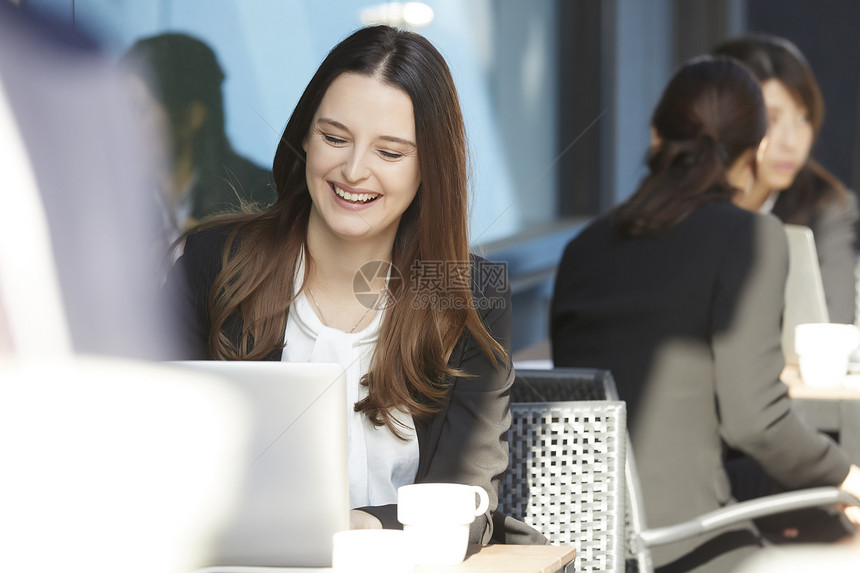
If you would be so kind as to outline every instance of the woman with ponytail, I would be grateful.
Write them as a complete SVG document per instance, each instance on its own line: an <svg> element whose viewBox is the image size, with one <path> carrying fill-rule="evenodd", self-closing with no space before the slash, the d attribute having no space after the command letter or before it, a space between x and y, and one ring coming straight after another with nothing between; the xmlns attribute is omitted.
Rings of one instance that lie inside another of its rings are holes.
<svg viewBox="0 0 860 573"><path fill-rule="evenodd" d="M183 254L168 278L167 288L182 292L177 310L195 353L185 358L339 362L347 373L351 523L356 528L398 528L396 504L398 486L423 482L451 482L482 486L490 497L490 510L472 523L471 543L487 543L492 535L499 481L509 462L505 440L510 421L509 392L514 378L510 360L511 300L504 267L470 256L467 227L467 171L465 129L455 86L443 57L426 39L415 33L381 26L360 29L332 49L308 84L286 126L275 155L273 169L278 199L265 213L224 217L200 225L188 235Z"/></svg>
<svg viewBox="0 0 860 573"><path fill-rule="evenodd" d="M628 408L628 425L640 472L648 526L659 527L677 523L730 503L733 499L723 462L728 447L741 451L758 462L772 477L789 488L839 484L860 495L860 472L831 440L806 428L791 410L786 388L779 379L783 364L779 337L787 263L786 237L777 218L745 211L733 202L752 188L757 150L768 125L762 94L753 75L729 58L702 57L683 65L670 81L652 117L653 142L647 158L649 173L629 200L591 224L567 246L559 266L552 307L551 331L554 365L610 369ZM666 571L726 571L762 543L754 526L748 524L708 536L659 548L652 553L656 565Z"/></svg>

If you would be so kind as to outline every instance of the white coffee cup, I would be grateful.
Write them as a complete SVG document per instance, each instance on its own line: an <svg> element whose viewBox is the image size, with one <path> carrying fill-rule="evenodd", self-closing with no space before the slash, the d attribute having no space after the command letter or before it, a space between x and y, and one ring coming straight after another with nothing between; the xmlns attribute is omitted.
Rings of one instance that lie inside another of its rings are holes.
<svg viewBox="0 0 860 573"><path fill-rule="evenodd" d="M403 524L408 544L417 565L430 566L447 566L459 564L464 560L468 545L470 525L478 515L484 514L488 510L489 500L487 492L482 487L459 484L439 483L405 485L398 489L398 520Z"/></svg>
<svg viewBox="0 0 860 573"><path fill-rule="evenodd" d="M415 564L403 531L379 529L358 529L338 532L333 535L332 569L337 573L413 573Z"/></svg>
<svg viewBox="0 0 860 573"><path fill-rule="evenodd" d="M801 377L806 385L820 387L837 387L844 381L851 352L860 344L860 332L854 325L830 323L808 323L798 325L795 330L795 349L797 353Z"/></svg>

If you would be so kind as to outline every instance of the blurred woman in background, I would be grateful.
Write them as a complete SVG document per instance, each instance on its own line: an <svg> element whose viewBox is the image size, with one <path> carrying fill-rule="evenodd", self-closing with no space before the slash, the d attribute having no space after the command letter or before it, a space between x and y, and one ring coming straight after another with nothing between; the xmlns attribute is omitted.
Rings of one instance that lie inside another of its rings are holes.
<svg viewBox="0 0 860 573"><path fill-rule="evenodd" d="M154 132L163 142L162 170L156 181L165 216L165 231L171 241L206 216L234 211L244 204L264 209L274 202L276 195L269 171L257 165L233 149L226 133L222 86L225 75L213 50L201 40L181 33L166 33L140 39L123 55L122 62L129 73L128 81L143 128Z"/></svg>
<svg viewBox="0 0 860 573"><path fill-rule="evenodd" d="M750 192L738 199L738 205L751 210L772 213L786 223L808 226L814 234L828 310L831 322L854 324L855 320L855 262L857 203L854 193L846 190L843 184L810 156L810 151L824 119L824 104L818 84L806 59L792 43L782 38L757 35L729 40L715 48L714 54L735 58L749 68L761 84L768 115L767 143L760 156L754 185Z"/></svg>
<svg viewBox="0 0 860 573"><path fill-rule="evenodd" d="M780 328L788 263L786 235L778 219L744 210L732 202L753 188L756 153L768 126L760 86L748 71L730 58L703 57L683 65L670 82L652 116L653 141L647 162L649 173L628 201L593 222L567 246L559 266L552 305L551 330L554 363L558 366L610 369L628 406L628 425L639 468L648 526L668 526L725 506L733 499L723 462L728 446L746 453L783 485L790 488L837 484L860 495L860 471L830 439L809 430L791 410L786 386L779 379L784 364L780 344ZM654 563L665 571L727 571L763 543L750 523L653 550Z"/></svg>

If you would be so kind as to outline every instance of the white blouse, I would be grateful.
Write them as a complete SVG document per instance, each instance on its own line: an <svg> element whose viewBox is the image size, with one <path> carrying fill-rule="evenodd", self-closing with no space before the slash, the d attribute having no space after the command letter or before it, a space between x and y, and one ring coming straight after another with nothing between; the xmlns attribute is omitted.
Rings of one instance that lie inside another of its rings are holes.
<svg viewBox="0 0 860 573"><path fill-rule="evenodd" d="M772 212L772 210L778 198L780 192L773 192L768 195L765 201L759 209L759 213L767 214Z"/></svg>
<svg viewBox="0 0 860 573"><path fill-rule="evenodd" d="M285 334L285 346L281 360L289 362L336 362L345 369L347 382L348 450L349 452L350 508L396 504L398 487L413 483L418 468L419 450L411 415L396 410L393 414L395 419L404 425L399 431L408 439L400 440L384 426L374 427L365 415L354 412L354 404L367 395L367 388L360 384L361 378L368 372L380 329L383 312L378 312L370 324L359 332L349 333L323 325L305 295L301 293L290 308ZM296 276L302 276L300 268Z"/></svg>

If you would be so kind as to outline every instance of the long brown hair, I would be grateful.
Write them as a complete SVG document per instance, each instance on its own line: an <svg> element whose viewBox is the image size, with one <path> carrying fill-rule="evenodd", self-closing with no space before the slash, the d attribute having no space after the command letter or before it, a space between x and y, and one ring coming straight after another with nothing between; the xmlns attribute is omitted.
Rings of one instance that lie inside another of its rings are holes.
<svg viewBox="0 0 860 573"><path fill-rule="evenodd" d="M649 173L632 196L619 209L617 221L621 232L627 236L660 234L676 225L703 204L731 200L738 190L731 186L726 178L727 169L745 152L758 146L766 130L766 114L759 85L749 72L730 59L704 56L684 64L674 75L664 92L653 114L652 125L659 139L647 157Z"/></svg>
<svg viewBox="0 0 860 573"><path fill-rule="evenodd" d="M419 418L435 412L445 392L444 376L462 374L449 368L448 359L461 335L468 330L493 363L502 368L507 358L501 345L493 339L482 323L468 290L447 292L449 305L423 305L423 293L414 288L422 261L470 261L467 226L467 166L465 130L456 90L445 60L429 41L417 34L384 26L361 28L332 49L310 81L289 120L276 151L272 168L279 198L265 213L234 216L213 221L197 229L228 223L233 225L222 258L223 267L213 284L209 305L211 321L210 351L217 359L258 360L283 347L283 335L294 290L294 273L300 254L307 252L307 232L311 201L305 177L305 153L301 145L309 131L313 117L329 85L344 72L372 76L407 93L413 104L421 183L415 199L401 218L393 248L392 263L404 277L393 297L399 301L386 310L370 371L362 382L368 386L368 396L356 404L355 409L366 414L375 425L385 425L398 434L389 409L402 408ZM238 345L223 331L226 324L238 316L243 323ZM306 264L302 284L306 281L311 264Z"/></svg>
<svg viewBox="0 0 860 573"><path fill-rule="evenodd" d="M824 121L825 108L820 89L811 68L803 55L795 45L786 39L762 34L756 34L728 40L714 48L713 54L731 57L746 65L761 83L774 79L782 83L795 100L806 108L816 138ZM801 169L790 187L780 193L779 212L775 211L786 223L808 225L812 217L823 205L835 200L844 202L847 198L847 192L843 184L815 160L810 157Z"/></svg>

